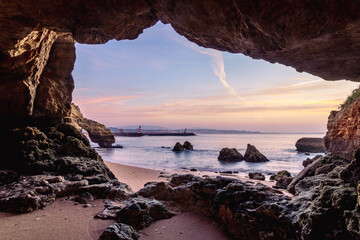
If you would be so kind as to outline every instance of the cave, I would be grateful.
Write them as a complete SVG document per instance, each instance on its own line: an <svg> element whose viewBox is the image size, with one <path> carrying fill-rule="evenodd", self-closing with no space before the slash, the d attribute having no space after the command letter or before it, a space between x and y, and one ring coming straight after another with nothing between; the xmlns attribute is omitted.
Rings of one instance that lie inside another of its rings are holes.
<svg viewBox="0 0 360 240"><path fill-rule="evenodd" d="M90 121L82 116L74 120L72 113L72 92L74 88L72 73L75 61L75 42L90 44L103 44L110 40L136 39L146 28L150 28L159 21L172 26L176 32L202 47L243 54L253 58L290 66L301 72L306 72L330 81L341 80L360 81L359 57L360 43L360 3L334 0L328 1L220 1L216 0L204 1L175 0L71 1L19 1L1 2L0 65L0 114L2 122L0 142L4 156L0 165L0 185L3 194L0 198L1 211L30 212L51 204L56 197L88 192L97 197L116 199L128 197L128 190L115 177L80 131ZM192 184L191 200L203 203L186 205L187 211L214 212L212 216L225 225L229 233L237 239L359 239L359 169L360 159L359 144L359 101L356 100L339 111L330 113L327 133L325 141L329 155L316 160L289 185L289 191L295 194L295 199L291 200L263 187L253 187L223 179L213 180L196 179L188 176L175 179L173 185L150 184L137 194L140 196L172 201L182 204L180 184ZM234 201L236 196L248 197L244 192L253 194L252 204ZM15 190L27 184L28 188L22 196ZM109 138L103 146L113 143L113 138ZM176 192L180 194L163 194L167 191ZM170 216L165 213L158 218ZM198 199L199 195L208 197Z"/></svg>

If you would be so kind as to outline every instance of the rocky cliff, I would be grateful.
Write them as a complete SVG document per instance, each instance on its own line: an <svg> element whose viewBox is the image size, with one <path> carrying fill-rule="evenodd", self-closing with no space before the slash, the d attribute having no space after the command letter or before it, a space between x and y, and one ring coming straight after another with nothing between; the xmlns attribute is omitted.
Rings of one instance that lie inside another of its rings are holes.
<svg viewBox="0 0 360 240"><path fill-rule="evenodd" d="M81 128L87 131L91 140L92 141L99 144L100 147L111 147L114 142L115 142L115 138L111 130L104 125L95 121L85 118L84 118L82 113L81 112L79 107L73 104L71 104L71 119Z"/></svg>
<svg viewBox="0 0 360 240"><path fill-rule="evenodd" d="M328 119L327 129L328 129L327 133L325 137L325 144L328 151L334 154L350 159L355 151L360 145L360 99L355 99L354 101L348 104L343 106L339 111L332 111Z"/></svg>
<svg viewBox="0 0 360 240"><path fill-rule="evenodd" d="M71 74L75 59L74 43L102 44L110 40L135 39L147 28L159 21L170 24L181 35L201 46L236 53L242 53L253 58L279 63L331 80L347 79L360 82L360 2L340 0L279 1L211 0L202 1L182 0L125 0L121 1L73 0L52 1L48 0L0 1L0 117L3 123L0 128L0 142L3 157L0 163L0 178L1 182L0 209L25 212L34 210L52 202L56 196L87 192L103 198L108 194L123 194L120 185L80 131L73 124L68 122L71 112L71 102L74 83ZM271 190L261 187L250 187L238 182L231 184L230 180L199 180L163 194L175 202L189 196L188 208L211 210L234 236L240 239L278 239L282 238L299 239L359 239L359 203L356 187L358 182L360 154L352 158L352 154L359 145L359 101L357 100L337 112L333 112L329 118L326 146L331 153L345 156L348 160L340 160L334 157L324 158L309 165L301 176L294 178L291 188L297 196L294 201L273 194ZM251 231L244 233L240 225Z"/></svg>

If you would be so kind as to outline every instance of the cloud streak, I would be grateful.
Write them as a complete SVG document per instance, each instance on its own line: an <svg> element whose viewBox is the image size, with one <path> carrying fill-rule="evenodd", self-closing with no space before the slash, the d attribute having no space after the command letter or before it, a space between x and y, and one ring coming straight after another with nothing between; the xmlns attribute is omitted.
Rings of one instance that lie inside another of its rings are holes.
<svg viewBox="0 0 360 240"><path fill-rule="evenodd" d="M140 96L122 96L106 97L100 96L95 98L82 100L80 99L74 99L74 102L79 105L97 104L100 103L111 102L119 100L123 100L125 99L138 97Z"/></svg>
<svg viewBox="0 0 360 240"><path fill-rule="evenodd" d="M242 101L246 101L247 100L243 97L232 87L230 85L227 81L227 78L225 70L223 56L222 52L217 50L211 49L205 49L201 48L193 43L181 38L175 38L170 36L171 39L180 44L193 50L202 54L210 56L212 60L211 65L212 68L214 73L218 78L224 87L229 93L237 98Z"/></svg>

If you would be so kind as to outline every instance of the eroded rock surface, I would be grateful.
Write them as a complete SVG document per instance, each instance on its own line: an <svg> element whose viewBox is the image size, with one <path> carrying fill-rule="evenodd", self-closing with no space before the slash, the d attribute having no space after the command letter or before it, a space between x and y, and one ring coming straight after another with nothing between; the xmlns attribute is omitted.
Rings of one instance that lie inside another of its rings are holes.
<svg viewBox="0 0 360 240"><path fill-rule="evenodd" d="M334 154L341 156L345 158L350 159L356 150L360 145L360 99L358 99L343 107L338 111L332 111L328 118L327 129L328 129L327 133L325 137L325 144L328 151Z"/></svg>
<svg viewBox="0 0 360 240"><path fill-rule="evenodd" d="M114 142L115 144L115 138L111 130L104 125L93 120L92 120L85 118L81 112L79 107L73 104L71 104L71 119L76 123L83 129L87 131L91 140L92 141L99 144L100 147L111 147Z"/></svg>

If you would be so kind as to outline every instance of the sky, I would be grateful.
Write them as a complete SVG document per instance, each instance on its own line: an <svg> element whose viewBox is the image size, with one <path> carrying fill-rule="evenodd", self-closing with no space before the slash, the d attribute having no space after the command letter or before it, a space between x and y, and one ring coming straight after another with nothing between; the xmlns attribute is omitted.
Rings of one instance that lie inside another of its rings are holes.
<svg viewBox="0 0 360 240"><path fill-rule="evenodd" d="M132 125L156 125L174 129L199 127L207 128L297 133L326 132L327 118L331 110L336 110L354 88L358 87L358 83L343 80L339 81L327 81L307 73L299 73L295 69L278 64L272 64L262 60L256 60L241 54L234 54L200 47L175 32L170 25L158 24L148 29L135 40L110 41L102 45L94 45L76 44L76 61L73 73L75 84L73 102L79 106L84 116L102 123L109 127L116 127Z"/></svg>

